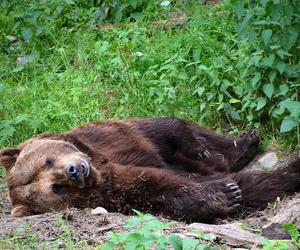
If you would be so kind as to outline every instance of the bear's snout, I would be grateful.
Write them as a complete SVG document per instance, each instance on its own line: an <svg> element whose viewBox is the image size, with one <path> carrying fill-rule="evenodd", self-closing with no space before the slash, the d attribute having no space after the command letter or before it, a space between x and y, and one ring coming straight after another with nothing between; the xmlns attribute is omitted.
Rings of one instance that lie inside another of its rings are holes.
<svg viewBox="0 0 300 250"><path fill-rule="evenodd" d="M68 179L72 181L76 181L82 178L83 177L87 177L89 174L89 166L87 162L88 161L83 160L76 164L75 163L69 164L68 164L65 169Z"/></svg>

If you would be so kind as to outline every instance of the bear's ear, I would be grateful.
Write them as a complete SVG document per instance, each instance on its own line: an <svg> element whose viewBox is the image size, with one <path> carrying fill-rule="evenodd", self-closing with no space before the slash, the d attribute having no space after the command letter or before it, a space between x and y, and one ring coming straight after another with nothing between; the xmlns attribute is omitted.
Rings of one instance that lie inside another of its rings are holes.
<svg viewBox="0 0 300 250"><path fill-rule="evenodd" d="M11 212L11 215L14 217L21 217L33 215L33 212L27 207L23 205L18 205L14 206Z"/></svg>
<svg viewBox="0 0 300 250"><path fill-rule="evenodd" d="M0 150L0 165L5 167L5 168L7 172L11 167L13 167L19 155L20 151L19 149L13 148L8 148Z"/></svg>

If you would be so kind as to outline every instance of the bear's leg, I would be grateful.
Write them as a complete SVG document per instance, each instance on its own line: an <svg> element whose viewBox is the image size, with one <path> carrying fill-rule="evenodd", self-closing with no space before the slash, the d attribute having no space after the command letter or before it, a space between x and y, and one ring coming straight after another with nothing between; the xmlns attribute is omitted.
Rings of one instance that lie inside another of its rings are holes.
<svg viewBox="0 0 300 250"><path fill-rule="evenodd" d="M116 167L111 168L111 172L110 176L112 176L109 200L113 201L112 203L103 201L103 203L108 210L121 212L126 214L131 213L132 208L144 212L148 212L159 215L163 215L170 218L178 220L193 221L210 222L219 217L223 217L235 213L239 210L241 202L241 191L235 181L231 178L223 178L218 180L200 183L192 182L175 175L168 171L160 169L146 168L140 168L132 166L124 166L120 167L115 165Z"/></svg>
<svg viewBox="0 0 300 250"><path fill-rule="evenodd" d="M133 127L141 131L143 135L151 140L157 147L161 156L167 162L184 167L187 172L211 172L208 170L214 170L222 172L232 172L237 171L244 167L247 163L253 159L256 153L259 140L258 134L255 130L240 138L230 138L216 133L208 129L189 123L177 118L156 118L158 119L135 120L129 121Z"/></svg>
<svg viewBox="0 0 300 250"><path fill-rule="evenodd" d="M241 169L249 163L254 157L257 152L257 148L259 143L259 136L256 130L253 130L244 136L236 138L231 138L226 136L220 135L210 130L198 126L191 123L189 126L194 136L210 153L210 157L213 165L218 165L218 171L223 170L231 172L235 172Z"/></svg>
<svg viewBox="0 0 300 250"><path fill-rule="evenodd" d="M242 195L244 203L244 206L250 210L261 209L266 207L269 202L274 201L278 197L283 198L284 196L292 194L297 191L300 191L300 158L297 158L286 167L282 169L277 170L273 172L243 172L235 174L232 178L235 180L242 191Z"/></svg>
<svg viewBox="0 0 300 250"><path fill-rule="evenodd" d="M186 157L192 159L198 160L209 156L205 148L194 136L187 123L183 120L176 118L157 118L155 119L135 120L130 122L135 126L142 132L144 136L150 139L158 148L160 153L165 160L172 163L175 152L180 152Z"/></svg>

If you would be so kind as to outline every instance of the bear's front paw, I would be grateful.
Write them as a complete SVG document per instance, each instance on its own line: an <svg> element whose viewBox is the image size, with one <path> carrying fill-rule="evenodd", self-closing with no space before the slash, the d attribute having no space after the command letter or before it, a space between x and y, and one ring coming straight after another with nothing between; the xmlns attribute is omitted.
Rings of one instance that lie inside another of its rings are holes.
<svg viewBox="0 0 300 250"><path fill-rule="evenodd" d="M186 152L184 152L185 156L187 156L189 158L197 160L200 160L204 158L208 158L212 155L211 154L205 147L199 146Z"/></svg>

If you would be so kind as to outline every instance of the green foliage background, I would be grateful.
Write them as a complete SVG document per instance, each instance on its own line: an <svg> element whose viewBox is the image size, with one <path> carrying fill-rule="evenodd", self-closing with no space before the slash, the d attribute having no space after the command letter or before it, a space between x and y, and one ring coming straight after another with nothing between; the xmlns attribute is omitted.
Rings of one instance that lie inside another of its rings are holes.
<svg viewBox="0 0 300 250"><path fill-rule="evenodd" d="M192 120L197 123L219 130L229 130L236 133L255 126L261 130L267 143L278 138L292 149L299 144L299 124L300 118L299 83L299 1L233 1L210 7L202 5L199 1L171 1L170 6L162 6L161 1L129 0L102 1L60 0L26 1L4 1L0 5L0 105L0 147L15 145L37 133L48 131L63 131L74 126L94 120L113 118L166 116L175 116ZM169 20L172 12L185 13L187 20L184 25L156 26L155 22Z"/></svg>

